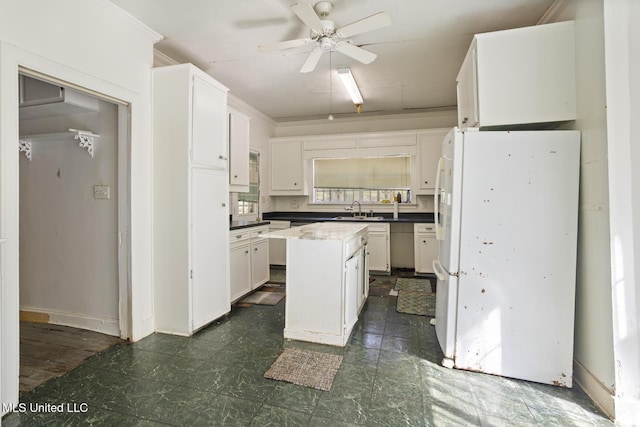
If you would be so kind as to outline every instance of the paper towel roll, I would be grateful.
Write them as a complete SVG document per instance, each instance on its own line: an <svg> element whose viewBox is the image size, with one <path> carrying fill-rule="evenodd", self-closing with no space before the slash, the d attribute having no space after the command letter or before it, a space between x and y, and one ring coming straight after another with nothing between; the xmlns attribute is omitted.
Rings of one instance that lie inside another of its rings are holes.
<svg viewBox="0 0 640 427"><path fill-rule="evenodd" d="M397 201L394 201L393 206L393 219L398 219L398 205Z"/></svg>

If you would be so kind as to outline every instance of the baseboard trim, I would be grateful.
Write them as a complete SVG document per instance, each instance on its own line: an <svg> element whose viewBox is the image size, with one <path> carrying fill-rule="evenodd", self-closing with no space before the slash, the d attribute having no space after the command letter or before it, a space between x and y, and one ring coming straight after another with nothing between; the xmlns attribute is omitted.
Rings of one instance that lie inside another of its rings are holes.
<svg viewBox="0 0 640 427"><path fill-rule="evenodd" d="M119 337L120 335L119 323L118 319L112 319L89 316L81 313L72 313L53 310L48 310L32 307L20 307L20 319L27 321L39 321L45 323L74 327Z"/></svg>
<svg viewBox="0 0 640 427"><path fill-rule="evenodd" d="M22 321L40 323L50 323L50 316L46 313L37 312L22 310L20 310L19 315L19 320Z"/></svg>
<svg viewBox="0 0 640 427"><path fill-rule="evenodd" d="M609 418L614 419L615 411L614 397L611 391L605 386L585 367L581 363L574 359L574 380L585 392L592 400Z"/></svg>

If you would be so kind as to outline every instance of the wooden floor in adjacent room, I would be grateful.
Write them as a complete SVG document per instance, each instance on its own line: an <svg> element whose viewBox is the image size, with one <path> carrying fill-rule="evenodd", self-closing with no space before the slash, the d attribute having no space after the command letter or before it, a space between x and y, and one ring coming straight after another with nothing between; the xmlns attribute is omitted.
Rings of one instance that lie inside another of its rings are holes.
<svg viewBox="0 0 640 427"><path fill-rule="evenodd" d="M51 379L62 375L80 365L85 359L106 349L116 343L121 342L120 338L86 330L53 324L21 321L20 326L20 395Z"/></svg>

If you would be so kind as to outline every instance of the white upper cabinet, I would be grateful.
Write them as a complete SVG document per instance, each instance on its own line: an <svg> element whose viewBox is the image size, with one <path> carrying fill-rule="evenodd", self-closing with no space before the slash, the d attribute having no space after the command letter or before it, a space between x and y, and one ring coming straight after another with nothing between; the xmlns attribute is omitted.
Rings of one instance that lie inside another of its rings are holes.
<svg viewBox="0 0 640 427"><path fill-rule="evenodd" d="M300 140L270 140L271 195L303 195L308 193L306 183L306 170L303 158L303 142Z"/></svg>
<svg viewBox="0 0 640 427"><path fill-rule="evenodd" d="M538 124L576 119L575 59L574 22L564 22L479 34L475 35L457 78L459 127L463 128L472 127L483 128Z"/></svg>
<svg viewBox="0 0 640 427"><path fill-rule="evenodd" d="M418 190L417 195L433 195L434 193L438 162L442 154L442 142L446 135L449 129L435 129L433 130L425 131L418 134L419 176Z"/></svg>
<svg viewBox="0 0 640 427"><path fill-rule="evenodd" d="M192 78L192 142L191 153L193 165L221 170L227 170L228 153L227 138L227 114L226 107L227 89L219 84L213 79L195 74Z"/></svg>
<svg viewBox="0 0 640 427"><path fill-rule="evenodd" d="M464 60L457 79L457 95L458 123L459 127L473 127L477 126L479 121L478 110L478 100L476 56L477 49L473 44Z"/></svg>
<svg viewBox="0 0 640 427"><path fill-rule="evenodd" d="M229 108L229 177L230 191L237 192L249 192L249 159L250 137L250 118L235 110Z"/></svg>

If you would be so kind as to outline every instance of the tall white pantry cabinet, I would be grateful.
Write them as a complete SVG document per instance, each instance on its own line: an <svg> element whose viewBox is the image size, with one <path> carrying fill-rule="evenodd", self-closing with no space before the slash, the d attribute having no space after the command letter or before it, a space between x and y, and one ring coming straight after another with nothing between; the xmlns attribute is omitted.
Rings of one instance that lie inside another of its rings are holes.
<svg viewBox="0 0 640 427"><path fill-rule="evenodd" d="M228 89L191 64L181 64L153 69L153 163L154 187L153 191L154 279L155 288L154 301L156 331L187 336L206 324L230 311L229 237L227 117L227 93Z"/></svg>

